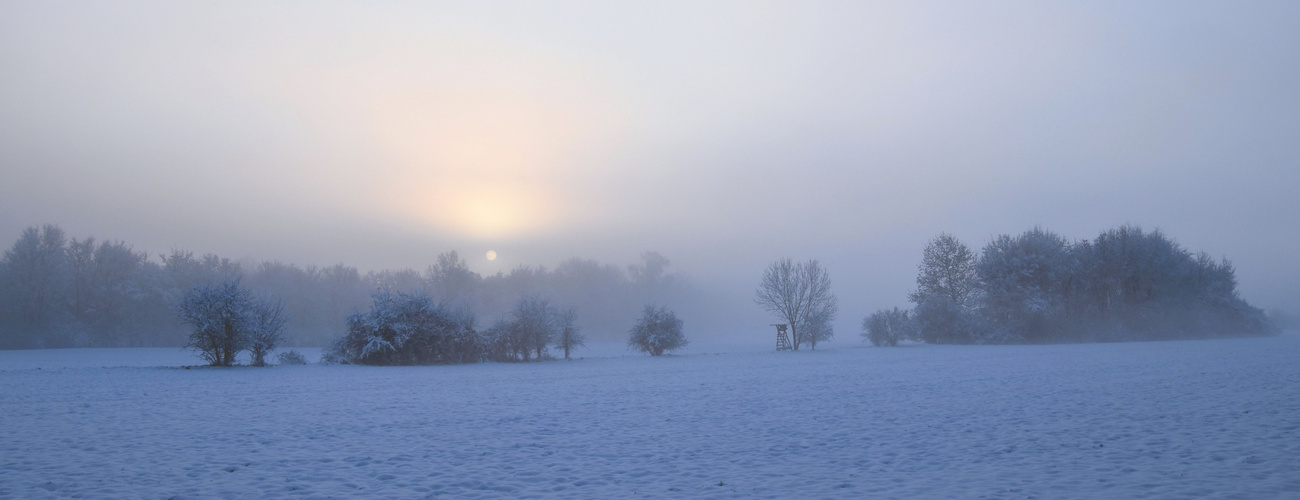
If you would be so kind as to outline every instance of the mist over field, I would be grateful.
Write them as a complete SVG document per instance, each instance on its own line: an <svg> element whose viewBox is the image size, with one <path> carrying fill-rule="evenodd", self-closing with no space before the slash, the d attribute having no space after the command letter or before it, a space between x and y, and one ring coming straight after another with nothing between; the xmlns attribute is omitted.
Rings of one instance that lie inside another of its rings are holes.
<svg viewBox="0 0 1300 500"><path fill-rule="evenodd" d="M473 272L487 277L523 266L555 268L574 256L625 270L651 250L671 260L670 269L698 289L715 315L687 323L700 335L766 335L771 318L751 302L763 269L778 258L818 259L829 272L842 309L833 325L841 341L853 342L863 316L882 307L908 307L923 247L943 231L978 250L996 237L1042 226L1075 241L1127 223L1162 231L1190 250L1232 260L1244 300L1282 314L1300 311L1298 208L1298 128L1296 4L1290 2L1194 3L712 3L530 5L509 3L292 6L238 2L219 5L7 3L0 11L0 239L14 243L28 226L57 223L71 237L123 241L155 262L172 250L325 269L342 263L359 271L424 270L443 253L456 250Z"/></svg>

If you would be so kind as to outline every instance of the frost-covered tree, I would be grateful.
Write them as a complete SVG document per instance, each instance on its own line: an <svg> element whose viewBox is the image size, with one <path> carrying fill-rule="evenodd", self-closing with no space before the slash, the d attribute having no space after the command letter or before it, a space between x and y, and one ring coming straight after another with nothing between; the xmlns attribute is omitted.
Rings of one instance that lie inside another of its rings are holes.
<svg viewBox="0 0 1300 500"><path fill-rule="evenodd" d="M965 245L952 235L946 233L942 233L929 242L924 250L922 262L918 267L917 289L908 296L911 301L917 303L939 298L964 307L969 305L969 300L977 282L976 255Z"/></svg>
<svg viewBox="0 0 1300 500"><path fill-rule="evenodd" d="M759 306L783 319L790 327L794 349L804 344L815 345L815 341L805 338L805 332L813 319L825 319L825 324L834 319L838 306L837 300L831 291L831 283L828 272L815 260L797 263L788 258L783 258L774 262L766 269L756 292L755 301ZM829 334L829 328L818 333Z"/></svg>
<svg viewBox="0 0 1300 500"><path fill-rule="evenodd" d="M1204 253L1192 254L1159 231L1144 231L1139 227L1126 225L1105 231L1090 243L1075 249L1081 272L1076 299L1068 302L1076 315L1087 319L1089 338L1100 340L1158 339L1236 335L1265 335L1277 331L1260 310L1247 303L1238 295L1234 267L1225 259L1215 259Z"/></svg>
<svg viewBox="0 0 1300 500"><path fill-rule="evenodd" d="M239 280L229 280L216 285L197 287L186 294L179 307L180 318L193 329L185 347L195 351L212 366L233 366L238 353L249 346L251 332L255 327L255 303L251 292L240 285Z"/></svg>
<svg viewBox="0 0 1300 500"><path fill-rule="evenodd" d="M585 339L578 324L578 318L575 308L566 308L559 310L556 319L558 331L556 338L556 346L563 351L565 360L569 359L571 351L579 347L585 346Z"/></svg>
<svg viewBox="0 0 1300 500"><path fill-rule="evenodd" d="M814 350L819 342L829 341L833 336L833 328L832 324L838 312L838 305L833 296L832 300L823 307L813 312L805 321L804 326L800 328L801 336L804 343Z"/></svg>
<svg viewBox="0 0 1300 500"><path fill-rule="evenodd" d="M968 343L976 340L977 335L973 328L976 319L972 317L972 298L978 284L975 256L969 248L950 234L942 233L926 245L922 261L918 267L917 288L908 298L917 305L913 312L917 334L927 342L948 343Z"/></svg>
<svg viewBox="0 0 1300 500"><path fill-rule="evenodd" d="M901 341L911 338L913 333L908 311L895 307L891 309L881 309L864 318L862 337L876 346L895 346Z"/></svg>
<svg viewBox="0 0 1300 500"><path fill-rule="evenodd" d="M525 361L546 359L549 355L548 348L559 335L558 311L545 300L534 296L528 296L520 300L507 318L499 321L489 330L488 335L491 342L490 359L498 361Z"/></svg>
<svg viewBox="0 0 1300 500"><path fill-rule="evenodd" d="M530 296L520 300L512 314L512 327L516 330L524 345L535 354L535 359L541 361L547 354L547 350L557 333L556 314L554 309L548 301L534 296ZM528 360L526 354L524 361Z"/></svg>
<svg viewBox="0 0 1300 500"><path fill-rule="evenodd" d="M281 302L258 301L250 312L252 316L249 334L248 348L253 366L266 366L266 355L275 349L282 340L286 319Z"/></svg>
<svg viewBox="0 0 1300 500"><path fill-rule="evenodd" d="M469 363L479 361L483 351L482 340L473 327L474 317L466 311L452 309L440 304L435 304L429 296L421 293L392 293L387 290L382 290L373 296L373 304L368 312L354 314L348 317L348 331L330 350L326 359L345 363L375 365L399 365Z"/></svg>
<svg viewBox="0 0 1300 500"><path fill-rule="evenodd" d="M647 305L644 309L642 315L630 331L628 343L631 348L656 356L685 347L688 343L682 331L683 323L673 312L662 306L658 307Z"/></svg>
<svg viewBox="0 0 1300 500"><path fill-rule="evenodd" d="M928 300L916 305L911 312L911 323L915 336L925 343L946 344L967 344L976 342L985 337L982 333L984 328L979 316L969 310L945 300Z"/></svg>
<svg viewBox="0 0 1300 500"><path fill-rule="evenodd" d="M1040 342L1061 334L1066 322L1066 303L1078 269L1071 244L1059 235L1037 227L1018 236L999 235L984 248L977 267L982 290L979 313L990 326L989 339L996 342Z"/></svg>
<svg viewBox="0 0 1300 500"><path fill-rule="evenodd" d="M482 332L484 351L484 356L487 360L501 362L523 361L528 354L528 349L520 338L516 337L511 327L511 322L505 318L500 318L493 325Z"/></svg>

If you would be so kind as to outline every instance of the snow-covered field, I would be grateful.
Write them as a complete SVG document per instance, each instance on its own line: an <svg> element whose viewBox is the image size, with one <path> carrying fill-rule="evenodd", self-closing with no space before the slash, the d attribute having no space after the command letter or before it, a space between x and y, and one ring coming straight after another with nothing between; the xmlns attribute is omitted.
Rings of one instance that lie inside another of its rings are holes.
<svg viewBox="0 0 1300 500"><path fill-rule="evenodd" d="M859 347L855 339L839 340L815 352L783 353L701 347L683 355L655 358L630 355L620 346L600 345L569 362L418 367L297 366L221 369L176 367L198 359L174 349L104 349L0 352L0 497L177 498L299 497L606 498L633 497L894 498L1300 498L1300 333L1271 338L1087 345Z"/></svg>

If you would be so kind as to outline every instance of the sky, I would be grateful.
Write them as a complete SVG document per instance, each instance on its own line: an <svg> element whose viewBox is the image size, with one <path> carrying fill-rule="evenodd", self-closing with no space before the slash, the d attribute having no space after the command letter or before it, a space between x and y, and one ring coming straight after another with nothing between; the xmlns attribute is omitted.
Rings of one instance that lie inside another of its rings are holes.
<svg viewBox="0 0 1300 500"><path fill-rule="evenodd" d="M863 316L881 307L906 306L924 244L942 230L979 249L996 234L1018 233L1038 225L1078 240L1125 223L1161 230L1192 250L1229 258L1236 266L1241 295L1260 308L1300 311L1300 96L1300 2L77 2L0 0L0 241L13 242L26 226L53 222L73 236L120 239L154 254L173 249L303 264L424 269L441 251L456 250L483 274L580 257L627 265L651 249L671 259L673 269L767 327L751 297L764 267L776 258L819 259L830 273L842 307L837 331L856 333Z"/></svg>

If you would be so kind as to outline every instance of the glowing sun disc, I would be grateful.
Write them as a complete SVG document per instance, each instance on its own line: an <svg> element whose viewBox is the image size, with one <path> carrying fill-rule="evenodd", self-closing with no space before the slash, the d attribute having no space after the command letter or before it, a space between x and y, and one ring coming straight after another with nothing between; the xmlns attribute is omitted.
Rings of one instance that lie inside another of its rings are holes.
<svg viewBox="0 0 1300 500"><path fill-rule="evenodd" d="M487 260L492 261L496 259L497 258L497 254L494 250L490 250L486 252L486 256Z"/></svg>

